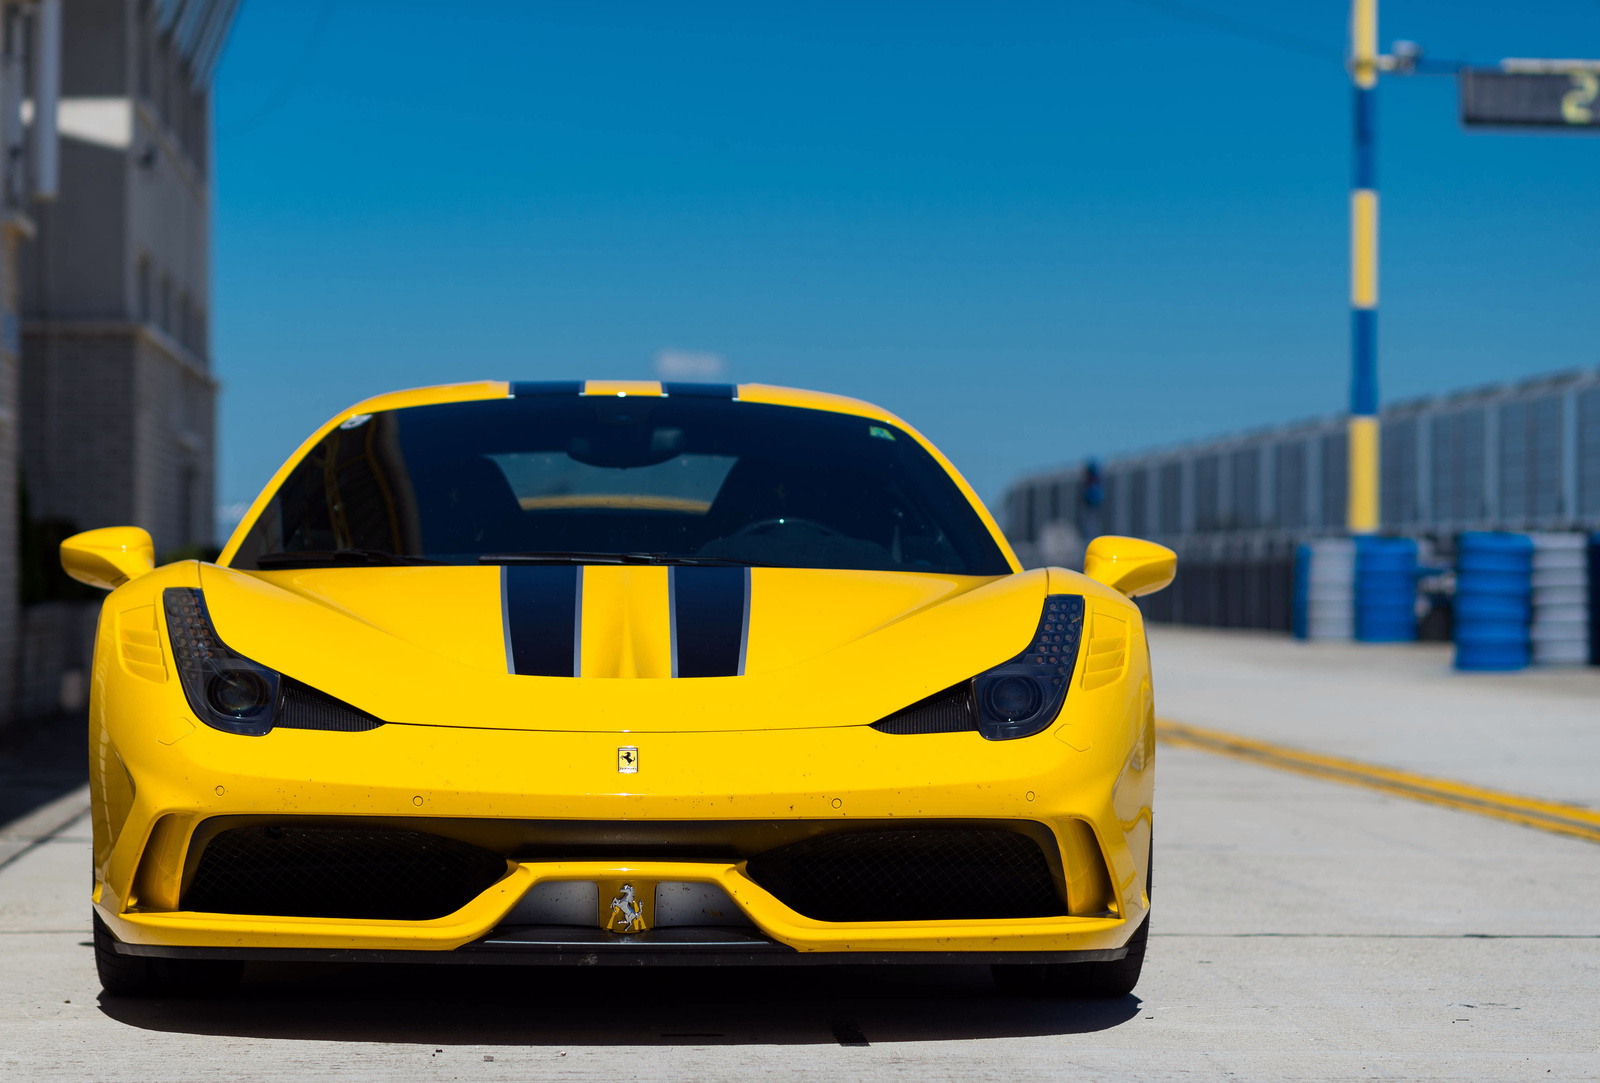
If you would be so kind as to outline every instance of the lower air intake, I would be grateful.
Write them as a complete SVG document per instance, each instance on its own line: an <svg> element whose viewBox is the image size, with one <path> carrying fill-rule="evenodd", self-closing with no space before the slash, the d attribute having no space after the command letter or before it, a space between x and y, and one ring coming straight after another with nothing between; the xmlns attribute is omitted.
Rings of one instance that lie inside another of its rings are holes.
<svg viewBox="0 0 1600 1083"><path fill-rule="evenodd" d="M1031 837L1007 830L950 828L841 833L822 836L763 853L747 861L749 877L798 913L815 920L841 922L1023 918L1063 915L1067 912L1042 849Z"/></svg>
<svg viewBox="0 0 1600 1083"><path fill-rule="evenodd" d="M506 872L506 860L494 852L459 841L404 829L269 825L229 829L218 834L206 846L182 902L183 909L201 912L334 918L428 920L455 912L500 879Z"/></svg>

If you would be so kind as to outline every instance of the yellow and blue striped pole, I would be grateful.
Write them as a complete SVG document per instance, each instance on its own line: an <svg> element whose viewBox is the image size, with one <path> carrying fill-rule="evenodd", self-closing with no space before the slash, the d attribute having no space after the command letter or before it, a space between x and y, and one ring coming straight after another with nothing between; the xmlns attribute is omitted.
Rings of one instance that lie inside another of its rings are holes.
<svg viewBox="0 0 1600 1083"><path fill-rule="evenodd" d="M1353 171L1351 201L1351 345L1352 373L1348 449L1348 488L1347 527L1351 534L1374 534L1379 526L1379 441L1377 379L1377 306L1378 206L1375 135L1375 92L1378 70L1377 41L1377 0L1352 0L1350 69L1353 81Z"/></svg>

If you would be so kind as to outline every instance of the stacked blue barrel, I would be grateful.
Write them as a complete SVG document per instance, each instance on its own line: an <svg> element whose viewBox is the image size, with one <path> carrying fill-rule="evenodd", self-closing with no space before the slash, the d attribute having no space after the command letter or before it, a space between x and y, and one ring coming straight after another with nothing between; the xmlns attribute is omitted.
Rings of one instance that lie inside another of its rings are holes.
<svg viewBox="0 0 1600 1083"><path fill-rule="evenodd" d="M1371 536L1356 539L1355 570L1355 633L1357 639L1366 642L1405 642L1417 639L1416 589L1417 575L1417 545L1414 539Z"/></svg>
<svg viewBox="0 0 1600 1083"><path fill-rule="evenodd" d="M1530 628L1532 595L1533 541L1525 535L1495 532L1467 532L1458 536L1454 609L1455 668L1463 670L1518 670L1529 665L1531 649Z"/></svg>

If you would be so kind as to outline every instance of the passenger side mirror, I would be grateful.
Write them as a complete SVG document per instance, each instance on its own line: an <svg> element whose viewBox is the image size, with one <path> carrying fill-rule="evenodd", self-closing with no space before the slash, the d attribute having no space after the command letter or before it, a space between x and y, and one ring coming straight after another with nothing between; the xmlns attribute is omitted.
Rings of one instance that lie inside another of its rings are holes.
<svg viewBox="0 0 1600 1083"><path fill-rule="evenodd" d="M1084 571L1087 576L1133 598L1158 591L1169 585L1175 577L1176 555L1171 549L1155 543L1131 537L1104 535L1094 539L1088 546Z"/></svg>
<svg viewBox="0 0 1600 1083"><path fill-rule="evenodd" d="M60 544L60 558L63 569L74 579L98 588L111 590L154 569L155 554L151 536L146 530L136 527L108 527L84 532L71 536Z"/></svg>

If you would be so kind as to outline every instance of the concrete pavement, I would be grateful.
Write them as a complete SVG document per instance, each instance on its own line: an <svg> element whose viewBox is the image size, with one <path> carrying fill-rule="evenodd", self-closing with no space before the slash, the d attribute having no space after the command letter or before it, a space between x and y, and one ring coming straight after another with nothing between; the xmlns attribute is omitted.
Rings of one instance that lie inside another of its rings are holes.
<svg viewBox="0 0 1600 1083"><path fill-rule="evenodd" d="M1308 643L1269 633L1155 626L1150 634L1158 714L1176 721L1517 793L1600 808L1600 667L1531 669L1515 673L1462 673L1451 670L1452 645L1437 643L1394 644Z"/></svg>

